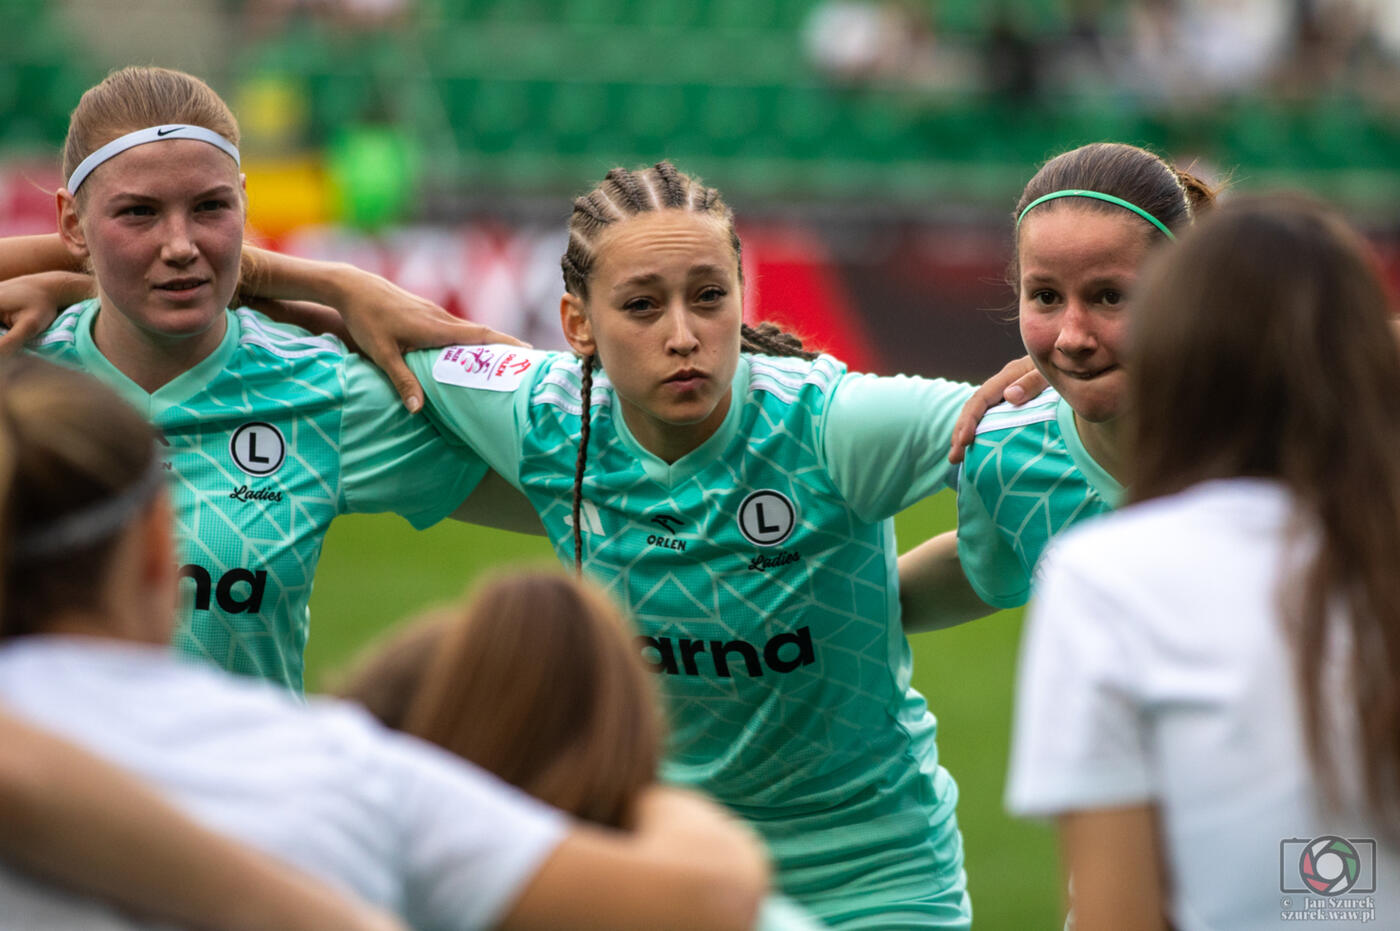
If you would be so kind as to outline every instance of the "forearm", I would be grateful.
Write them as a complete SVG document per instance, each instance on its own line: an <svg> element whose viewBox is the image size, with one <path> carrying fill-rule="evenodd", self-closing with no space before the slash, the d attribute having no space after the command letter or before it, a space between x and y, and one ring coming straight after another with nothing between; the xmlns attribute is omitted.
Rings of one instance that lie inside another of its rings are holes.
<svg viewBox="0 0 1400 931"><path fill-rule="evenodd" d="M240 294L244 300L263 298L284 301L306 301L342 310L348 299L346 279L369 274L348 264L300 258L252 246L245 246L242 256Z"/></svg>
<svg viewBox="0 0 1400 931"><path fill-rule="evenodd" d="M133 777L71 745L0 714L0 851L6 858L46 878L161 919L229 931L339 927L383 931L401 927L396 921L348 900L279 863L200 826L167 804Z"/></svg>
<svg viewBox="0 0 1400 931"><path fill-rule="evenodd" d="M670 931L750 931L768 886L768 870L765 855L750 830L708 802L672 790L652 789L642 801L636 833L622 833L580 826L558 847L529 884L501 926L510 931L542 931L567 925L576 931L648 931L662 926Z"/></svg>
<svg viewBox="0 0 1400 931"><path fill-rule="evenodd" d="M41 272L62 271L80 272L84 263L69 252L57 233L38 235L0 238L0 280Z"/></svg>
<svg viewBox="0 0 1400 931"><path fill-rule="evenodd" d="M956 531L948 531L933 537L902 555L898 562L903 629L908 633L946 628L985 616L996 611L980 598L967 580L958 556Z"/></svg>

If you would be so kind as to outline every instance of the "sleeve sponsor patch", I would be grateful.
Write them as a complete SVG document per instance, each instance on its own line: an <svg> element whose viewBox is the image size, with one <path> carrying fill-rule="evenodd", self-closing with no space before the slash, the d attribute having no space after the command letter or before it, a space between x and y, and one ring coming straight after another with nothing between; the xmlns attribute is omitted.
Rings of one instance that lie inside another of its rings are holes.
<svg viewBox="0 0 1400 931"><path fill-rule="evenodd" d="M543 362L547 354L506 345L478 345L474 346L453 346L442 350L433 365L433 377L438 382L462 387L507 392L515 390L530 372Z"/></svg>

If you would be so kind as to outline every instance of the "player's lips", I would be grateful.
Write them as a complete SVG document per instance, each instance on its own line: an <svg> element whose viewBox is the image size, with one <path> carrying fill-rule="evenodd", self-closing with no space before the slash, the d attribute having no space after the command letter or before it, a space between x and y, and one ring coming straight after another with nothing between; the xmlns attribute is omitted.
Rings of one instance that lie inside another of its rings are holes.
<svg viewBox="0 0 1400 931"><path fill-rule="evenodd" d="M699 387L709 376L705 373L697 369L683 369L664 380L663 384L680 391L693 390Z"/></svg>
<svg viewBox="0 0 1400 931"><path fill-rule="evenodd" d="M155 284L154 289L175 297L187 296L193 293L208 282L208 278L190 277L183 277L169 280Z"/></svg>
<svg viewBox="0 0 1400 931"><path fill-rule="evenodd" d="M1109 366L1097 369L1087 370L1080 370L1068 369L1061 367L1056 367L1060 373L1072 379L1085 381L1093 379L1117 370L1121 367L1117 363Z"/></svg>

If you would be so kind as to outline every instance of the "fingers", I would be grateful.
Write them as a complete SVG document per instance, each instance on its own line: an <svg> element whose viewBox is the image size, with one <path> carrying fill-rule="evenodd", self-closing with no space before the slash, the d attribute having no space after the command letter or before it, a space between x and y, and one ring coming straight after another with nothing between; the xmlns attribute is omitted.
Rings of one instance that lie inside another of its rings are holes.
<svg viewBox="0 0 1400 931"><path fill-rule="evenodd" d="M1010 403L1016 405L1023 404L1042 393L1049 385L1047 381L1038 370L1033 369L1028 373L1024 375L1006 389L1005 400Z"/></svg>
<svg viewBox="0 0 1400 931"><path fill-rule="evenodd" d="M18 354L22 349L27 341L40 333L45 328L45 324L39 315L29 314L20 314L14 319L12 327L0 339L0 357L4 357Z"/></svg>
<svg viewBox="0 0 1400 931"><path fill-rule="evenodd" d="M396 353L392 353L392 359L386 363L379 363L390 380L410 414L415 414L423 407L423 393L421 385L402 358Z"/></svg>

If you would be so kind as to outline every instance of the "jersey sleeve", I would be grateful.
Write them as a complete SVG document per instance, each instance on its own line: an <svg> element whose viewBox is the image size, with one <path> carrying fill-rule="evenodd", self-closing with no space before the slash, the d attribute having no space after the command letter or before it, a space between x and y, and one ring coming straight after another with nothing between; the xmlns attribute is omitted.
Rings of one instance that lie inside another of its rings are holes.
<svg viewBox="0 0 1400 931"><path fill-rule="evenodd" d="M568 823L562 814L478 768L431 746L392 733L382 758L395 792L395 820L405 876L405 917L413 927L425 931L495 927L567 833Z"/></svg>
<svg viewBox="0 0 1400 931"><path fill-rule="evenodd" d="M1131 656L1132 610L1103 580L1103 573L1111 573L1112 556L1072 536L1052 548L1042 560L1043 573L1029 611L1020 660L1006 802L1009 809L1020 815L1051 815L1067 811L1142 803L1153 796L1154 788L1143 707L1132 678L1145 674Z"/></svg>
<svg viewBox="0 0 1400 931"><path fill-rule="evenodd" d="M530 396L536 382L555 353L504 345L460 346L410 353L405 359L425 390L425 412L446 434L478 451L488 465L515 487L520 488L519 468L524 432L528 428Z"/></svg>
<svg viewBox="0 0 1400 931"><path fill-rule="evenodd" d="M954 481L957 472L947 460L956 416L974 388L968 384L906 376L888 377L849 373L838 382L827 406L821 440L825 464L834 482L860 518L869 522L886 518Z"/></svg>
<svg viewBox="0 0 1400 931"><path fill-rule="evenodd" d="M341 488L344 513L393 511L402 515L419 530L451 514L479 483L486 471L485 461L470 448L448 438L423 416L408 415L390 381L378 369L353 354L346 359L346 396L341 419Z"/></svg>
<svg viewBox="0 0 1400 931"><path fill-rule="evenodd" d="M974 480L964 466L957 488L957 539L959 559L965 575L979 597L988 604L999 609L1013 608L1024 604L1029 597L1031 579L1019 556L1002 535Z"/></svg>

